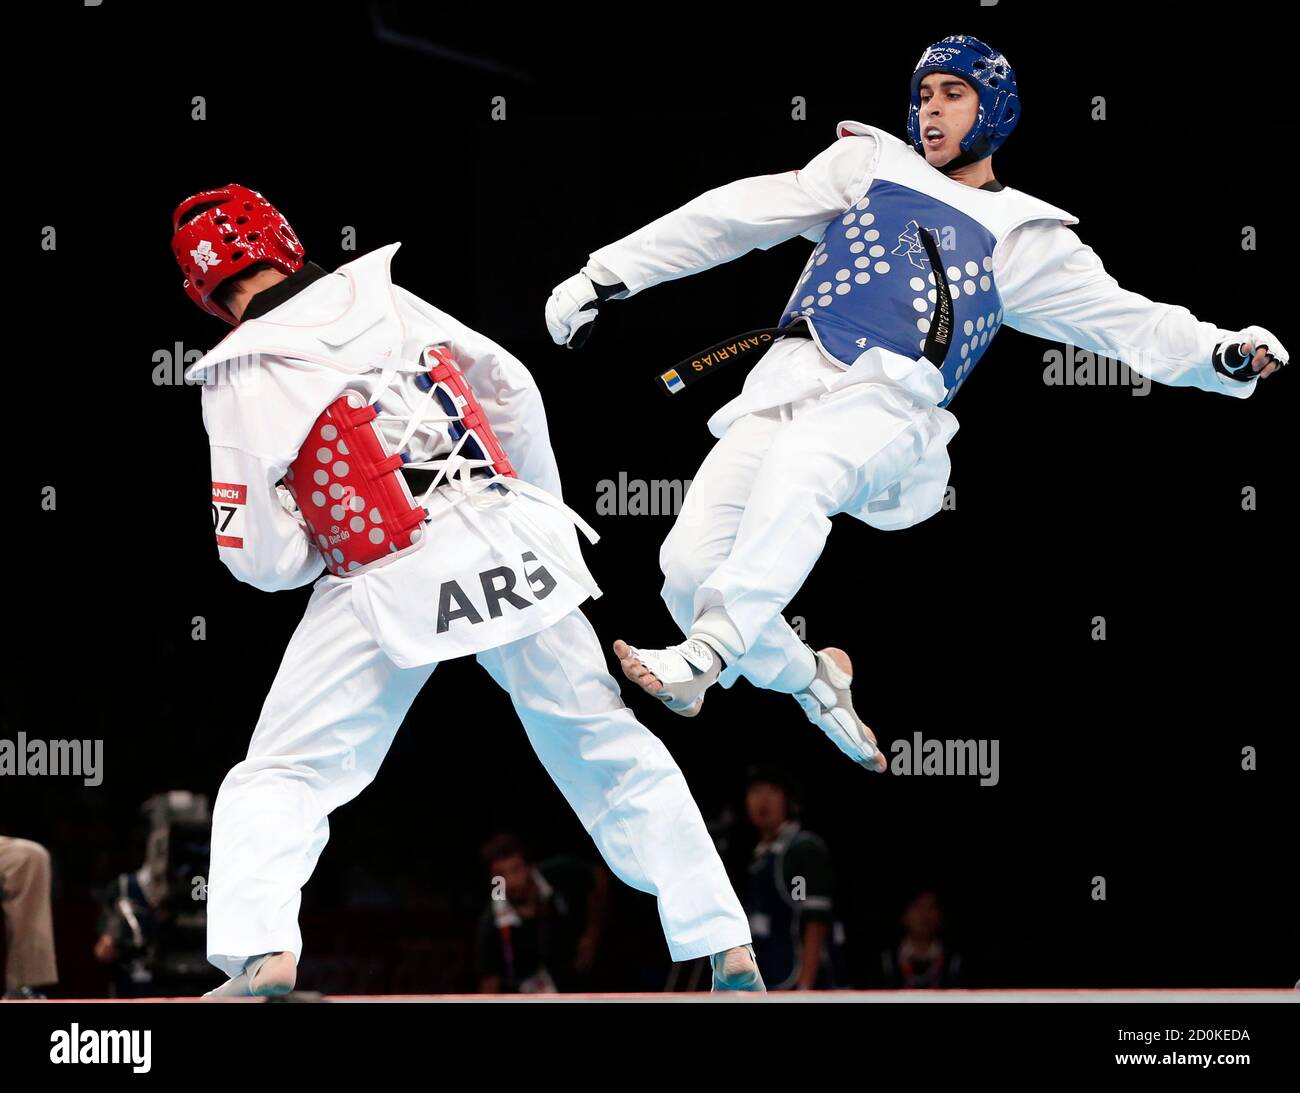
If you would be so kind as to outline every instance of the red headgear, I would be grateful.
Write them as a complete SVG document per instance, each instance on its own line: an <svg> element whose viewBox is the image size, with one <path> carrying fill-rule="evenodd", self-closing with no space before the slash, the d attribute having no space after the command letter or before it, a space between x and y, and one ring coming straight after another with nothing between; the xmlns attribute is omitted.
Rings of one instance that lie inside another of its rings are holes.
<svg viewBox="0 0 1300 1093"><path fill-rule="evenodd" d="M257 263L268 263L287 275L301 270L306 251L284 216L259 193L236 183L223 188L196 193L179 204L173 215L172 251L186 276L184 290L198 306L235 326L237 318L211 297L220 284Z"/></svg>

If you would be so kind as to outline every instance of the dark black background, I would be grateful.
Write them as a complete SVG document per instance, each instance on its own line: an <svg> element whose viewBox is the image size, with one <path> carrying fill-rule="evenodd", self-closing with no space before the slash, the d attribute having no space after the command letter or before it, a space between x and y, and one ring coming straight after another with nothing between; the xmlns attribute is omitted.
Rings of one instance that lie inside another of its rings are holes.
<svg viewBox="0 0 1300 1093"><path fill-rule="evenodd" d="M395 4L129 10L112 2L47 10L51 21L12 40L50 60L10 104L18 196L10 214L12 355L5 424L11 510L3 732L106 740L106 783L96 790L54 778L0 783L0 830L46 842L59 865L58 942L67 993L97 993L89 886L139 863L138 805L150 792L181 787L212 794L242 752L308 590L270 596L236 583L215 558L198 390L152 383L155 353L208 348L226 329L188 304L168 249L170 210L187 193L236 180L261 190L288 215L314 260L329 268L397 239L396 280L512 349L541 383L569 502L590 517L602 478L690 478L713 442L703 422L744 380L726 372L669 404L654 394L648 375L726 334L773 321L809 249L799 240L607 308L585 351L554 347L541 318L547 294L594 249L719 183L804 165L850 117L903 134L908 76L925 44L952 32L976 33L1007 53L1019 74L1024 120L995 161L999 179L1069 210L1120 284L1229 328L1260 322L1292 344L1290 180L1269 166L1277 90L1234 43L1268 39L1269 15L1237 6L1215 27L1135 27L1123 5L958 4L777 12L745 21L642 5L519 17L502 6L458 11ZM1193 390L1049 387L1041 381L1046 344L1006 330L952 408L963 425L951 447L958 507L906 532L881 533L842 517L813 576L791 606L814 645L840 644L856 657L856 706L884 741L925 735L1001 740L1001 782L869 776L843 759L787 698L740 686L711 696L706 717L686 723L629 693L626 698L679 759L706 817L738 808L747 765L775 760L803 783L806 823L831 843L860 972L895 938L901 904L921 886L937 886L975 985L1291 986L1298 977L1290 576L1281 536L1294 495L1284 462L1294 377L1274 378L1245 403ZM522 830L539 854L590 846L528 747L505 697L467 660L438 667L371 790L334 816L332 841L303 900L308 951L371 959L362 989L441 990L466 984L464 941L487 892L476 849L497 828ZM606 595L585 608L603 638L662 645L677 638L658 596L657 551L670 517L601 518L602 543L587 554ZM602 974L614 989L661 983L667 960L650 900L623 890ZM57 511L40 512L39 489L57 487ZM808 121L790 120L792 96L807 97ZM356 227L357 253L339 250L343 226ZM459 52L460 62L415 46L414 38ZM506 96L507 121L490 120L492 95ZM1241 511L1244 486L1258 488L1259 511ZM207 121L189 120L194 95L207 97ZM1258 251L1241 251L1243 226L1259 230ZM378 24L410 37L405 45L379 41ZM1107 902L1089 898L1094 875L1107 877ZM1108 640L1089 639L1094 615L1106 616ZM1259 770L1240 769L1244 746L1258 748ZM57 228L57 251L37 246L45 225ZM207 641L189 639L193 616L207 619ZM1093 96L1105 96L1108 121L1091 120Z"/></svg>

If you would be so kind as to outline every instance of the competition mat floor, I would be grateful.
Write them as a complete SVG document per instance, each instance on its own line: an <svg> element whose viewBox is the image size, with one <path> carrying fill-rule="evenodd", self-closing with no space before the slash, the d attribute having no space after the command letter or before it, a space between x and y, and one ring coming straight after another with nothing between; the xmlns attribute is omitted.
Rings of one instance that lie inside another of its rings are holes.
<svg viewBox="0 0 1300 1093"><path fill-rule="evenodd" d="M920 1004L983 1003L1300 1003L1300 989L1262 989L1094 990L1042 989L1034 990L960 990L773 992L766 995L740 992L712 994L707 992L532 995L325 995L301 991L276 1001L367 1003L505 1003L531 1005L563 1003L618 1002L647 1003L733 1003L751 1004L778 1003L916 1003ZM161 998L123 999L56 999L15 1004L33 1005L102 1003L121 1004L206 1001L195 997ZM264 1004L267 998L208 1000L226 1004Z"/></svg>

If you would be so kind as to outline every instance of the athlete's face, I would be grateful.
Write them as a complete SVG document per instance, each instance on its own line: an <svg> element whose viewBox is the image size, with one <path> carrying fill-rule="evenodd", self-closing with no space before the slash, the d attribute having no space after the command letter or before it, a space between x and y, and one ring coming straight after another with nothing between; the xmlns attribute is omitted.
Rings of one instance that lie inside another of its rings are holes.
<svg viewBox="0 0 1300 1093"><path fill-rule="evenodd" d="M920 128L924 153L928 163L936 167L941 167L960 153L960 143L975 123L979 108L979 97L972 86L957 76L944 73L930 73L922 81L919 88L920 106Z"/></svg>

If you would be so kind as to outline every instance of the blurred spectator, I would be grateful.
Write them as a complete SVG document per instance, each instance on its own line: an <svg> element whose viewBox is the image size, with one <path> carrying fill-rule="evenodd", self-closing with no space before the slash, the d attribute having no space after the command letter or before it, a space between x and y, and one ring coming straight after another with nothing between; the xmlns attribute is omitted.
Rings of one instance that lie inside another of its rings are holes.
<svg viewBox="0 0 1300 1093"><path fill-rule="evenodd" d="M936 989L960 986L963 960L960 954L947 951L942 939L944 916L938 896L932 891L922 891L909 902L900 919L905 934L896 949L882 952L882 969L886 987L901 989Z"/></svg>
<svg viewBox="0 0 1300 1093"><path fill-rule="evenodd" d="M136 871L119 875L100 896L102 907L99 936L94 947L95 959L113 968L113 996L126 997L154 994L189 995L208 989L215 974L205 958L205 879L208 868L210 840L210 815L207 797L183 791L172 791L147 799L142 809L149 825L143 864Z"/></svg>
<svg viewBox="0 0 1300 1093"><path fill-rule="evenodd" d="M51 909L51 862L49 853L43 846L28 840L0 835L0 907L3 911L6 941L5 998L41 998L45 996L37 988L58 982Z"/></svg>
<svg viewBox="0 0 1300 1093"><path fill-rule="evenodd" d="M574 857L556 857L534 865L518 838L504 834L493 837L483 848L482 857L492 879L493 895L480 920L477 943L479 990L483 993L550 993L587 990L604 929L608 897L608 873Z"/></svg>
<svg viewBox="0 0 1300 1093"><path fill-rule="evenodd" d="M755 953L768 990L827 989L835 985L831 954L842 945L843 929L833 918L833 873L830 853L820 837L803 829L795 817L798 804L790 784L776 771L757 769L750 773L746 794L746 812L759 837L748 868L748 881L741 898L749 918Z"/></svg>

